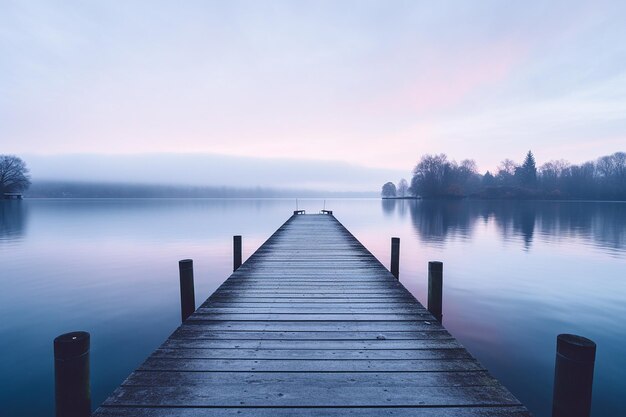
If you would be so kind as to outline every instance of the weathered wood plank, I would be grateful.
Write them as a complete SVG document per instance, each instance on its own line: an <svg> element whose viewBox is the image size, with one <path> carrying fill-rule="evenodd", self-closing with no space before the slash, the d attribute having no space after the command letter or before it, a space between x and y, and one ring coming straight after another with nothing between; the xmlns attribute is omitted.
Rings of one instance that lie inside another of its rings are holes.
<svg viewBox="0 0 626 417"><path fill-rule="evenodd" d="M219 359L173 358L158 358L151 355L138 369L144 371L152 370L167 371L218 372L222 371L239 372L404 372L446 372L477 371L485 369L478 362L472 359L418 360L385 360L381 359L375 360L351 360L347 359L337 360L328 359L318 360L309 359L305 360L295 359L231 359L223 358Z"/></svg>
<svg viewBox="0 0 626 417"><path fill-rule="evenodd" d="M382 350L318 350L308 349L304 350L292 349L264 349L195 349L183 348L179 349L164 348L156 350L150 358L174 358L181 359L185 358L200 359L296 359L309 360L330 359L335 360L360 359L379 360L388 359L397 360L470 359L471 355L464 349L460 348L446 349Z"/></svg>
<svg viewBox="0 0 626 417"><path fill-rule="evenodd" d="M286 289L264 290L255 290L242 289L237 291L219 290L215 296L224 296L249 297L254 296L274 298L278 296L305 297L343 297L347 295L351 298L370 297L388 297L397 298L410 297L405 291L396 289L380 290L332 290L328 289L324 290L304 290Z"/></svg>
<svg viewBox="0 0 626 417"><path fill-rule="evenodd" d="M414 298L406 296L383 295L375 297L368 296L366 297L354 297L347 295L328 296L318 295L308 295L304 294L299 296L279 295L272 296L270 295L256 296L236 294L216 294L208 299L209 303L214 301L219 302L226 302L236 300L242 302L267 302L274 299L278 302L319 303L317 304L344 302L349 303L382 304L395 303L412 304L416 302Z"/></svg>
<svg viewBox="0 0 626 417"><path fill-rule="evenodd" d="M294 340L321 341L340 341L344 340L375 341L382 347L394 340L421 340L450 339L449 333L445 330L423 331L389 332L357 331L344 332L322 331L296 331L268 332L260 331L256 332L236 331L216 331L204 330L200 327L195 325L188 325L180 328L172 334L171 339L191 339L198 340L202 339L225 340L281 340L285 341Z"/></svg>
<svg viewBox="0 0 626 417"><path fill-rule="evenodd" d="M272 373L264 372L176 372L142 371L138 370L129 376L123 385L136 386L195 386L205 389L210 389L214 384L227 385L244 385L273 386L282 390L284 386L294 386L289 389L314 385L331 389L339 389L346 386L358 387L363 386L378 387L382 386L389 387L403 386L417 389L421 387L475 386L492 385L497 385L498 381L484 371L462 372L411 372L377 373L347 372L342 373L314 372L309 373L295 372Z"/></svg>
<svg viewBox="0 0 626 417"><path fill-rule="evenodd" d="M209 299L200 306L206 308L230 306L237 307L284 307L295 308L302 307L331 308L335 306L340 307L345 307L357 309L363 308L372 309L383 309L391 312L393 308L412 308L423 311L426 309L422 306L416 304L414 299L398 300L368 300L364 301L359 299L353 300L317 299L313 300L309 299L294 299L290 300L280 299L263 299L259 300L251 299L240 299L232 297L227 300L217 299Z"/></svg>
<svg viewBox="0 0 626 417"><path fill-rule="evenodd" d="M422 331L444 330L440 324L434 321L374 321L370 322L366 321L359 322L349 321L213 321L207 320L195 319L190 321L188 325L202 326L195 329L197 330L208 331L245 331L250 332L254 331L277 332L296 331L301 332L305 331L309 332L330 331L338 332L359 331L373 331L384 336L385 332Z"/></svg>
<svg viewBox="0 0 626 417"><path fill-rule="evenodd" d="M398 306L394 304L390 304L380 307L373 307L366 305L362 306L349 304L340 304L312 305L309 303L304 303L291 305L287 303L213 303L209 306L201 307L204 314L223 313L235 313L250 312L263 314L268 313L295 313L306 314L317 313L350 314L354 313L358 314L421 313L427 313L426 309L419 307L410 304L406 306Z"/></svg>
<svg viewBox="0 0 626 417"><path fill-rule="evenodd" d="M463 347L459 342L447 336L438 339L432 338L418 339L388 340L316 340L313 344L310 339L303 338L298 340L272 339L261 340L257 339L215 339L195 337L191 334L189 338L170 338L161 346L169 348L202 348L211 349L215 348L252 349L312 349L316 350L329 349L413 349L435 349L458 348Z"/></svg>
<svg viewBox="0 0 626 417"><path fill-rule="evenodd" d="M332 389L316 386L294 386L292 390L277 391L273 385L250 385L234 390L230 387L213 386L213 390L198 389L197 387L175 386L123 386L117 389L104 405L113 404L128 406L187 406L204 407L253 406L277 406L281 407L298 406L368 406L373 407L407 406L422 407L520 405L519 401L501 386L431 387L409 387L397 386L390 389L383 384L377 387L367 386L346 386L341 389Z"/></svg>
<svg viewBox="0 0 626 417"><path fill-rule="evenodd" d="M434 317L426 311L415 313L377 313L373 314L345 313L340 314L334 313L278 313L274 312L270 313L249 312L243 313L225 313L213 311L206 311L205 308L199 308L191 319L191 322L198 320L225 321L326 321L346 321L359 322L363 321L367 322L384 321L417 321L421 320L434 321Z"/></svg>
<svg viewBox="0 0 626 417"><path fill-rule="evenodd" d="M102 407L95 412L94 417L120 417L124 416L143 417L168 417L172 416L187 417L292 417L296 415L302 417L426 417L531 417L524 407L516 406L506 407L498 406L496 407L466 407L460 408L448 407L444 409L438 408L419 408L415 407L371 408L360 407L346 408L342 407L332 408L315 407L311 408L300 407L296 408L271 408L267 407L259 408L164 408L146 408Z"/></svg>

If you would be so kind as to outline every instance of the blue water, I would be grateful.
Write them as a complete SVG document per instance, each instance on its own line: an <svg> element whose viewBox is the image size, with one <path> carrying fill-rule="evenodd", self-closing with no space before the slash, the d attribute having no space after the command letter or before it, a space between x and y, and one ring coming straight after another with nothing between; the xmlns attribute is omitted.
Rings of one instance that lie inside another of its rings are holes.
<svg viewBox="0 0 626 417"><path fill-rule="evenodd" d="M194 258L197 304L204 300L229 274L232 267L232 234L244 235L244 258L250 255L296 208L293 200L71 199L51 200L0 201L0 416L53 416L53 370L52 341L55 336L73 330L88 330L92 335L92 393L94 408L179 325L178 259ZM593 403L593 416L626 415L626 203L524 202L447 202L355 200L326 200L326 207L371 251L387 265L389 261L389 237L401 237L401 281L425 304L427 261L444 261L444 325L538 417L550 416L556 334L567 332L585 335L598 343ZM322 200L299 200L299 208L314 212L325 206Z"/></svg>

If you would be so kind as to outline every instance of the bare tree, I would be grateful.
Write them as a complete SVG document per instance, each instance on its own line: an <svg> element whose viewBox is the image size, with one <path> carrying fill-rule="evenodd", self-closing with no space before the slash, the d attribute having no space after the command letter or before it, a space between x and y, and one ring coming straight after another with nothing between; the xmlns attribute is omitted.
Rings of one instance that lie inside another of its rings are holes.
<svg viewBox="0 0 626 417"><path fill-rule="evenodd" d="M564 172L570 168L570 164L566 160L563 159L559 160L555 160L549 161L543 164L539 169L541 186L547 191L551 191L558 188L560 184L559 183L562 177Z"/></svg>
<svg viewBox="0 0 626 417"><path fill-rule="evenodd" d="M496 178L501 185L513 185L513 180L517 166L515 162L507 158L507 159L503 160L498 168L497 175L496 173Z"/></svg>
<svg viewBox="0 0 626 417"><path fill-rule="evenodd" d="M471 159L466 159L462 161L459 167L462 171L463 171L468 174L473 175L477 174L478 170L477 165L475 161Z"/></svg>
<svg viewBox="0 0 626 417"><path fill-rule="evenodd" d="M422 156L420 161L413 170L413 176L410 189L413 195L427 197L435 197L440 195L444 192L447 180L451 169L450 165L445 154L433 155L426 154Z"/></svg>
<svg viewBox="0 0 626 417"><path fill-rule="evenodd" d="M475 161L470 159L466 159L461 162L458 168L458 182L461 187L464 194L470 194L478 191L481 185L481 177L478 173L477 165Z"/></svg>
<svg viewBox="0 0 626 417"><path fill-rule="evenodd" d="M407 195L408 187L409 189L408 183L406 179L402 178L398 183L397 190L397 196L400 197L406 197Z"/></svg>
<svg viewBox="0 0 626 417"><path fill-rule="evenodd" d="M604 178L609 178L612 176L614 169L614 162L611 156L604 156L597 159L596 165L596 169L599 175Z"/></svg>
<svg viewBox="0 0 626 417"><path fill-rule="evenodd" d="M498 173L503 173L512 176L515 174L515 169L517 168L517 164L512 160L507 158L503 160L498 168Z"/></svg>
<svg viewBox="0 0 626 417"><path fill-rule="evenodd" d="M0 155L0 195L5 193L16 192L20 192L25 190L31 185L29 171L22 159L16 156L10 155Z"/></svg>
<svg viewBox="0 0 626 417"><path fill-rule="evenodd" d="M388 197L386 198L392 197L396 197L396 187L392 182L388 182L383 185L381 193L382 197Z"/></svg>

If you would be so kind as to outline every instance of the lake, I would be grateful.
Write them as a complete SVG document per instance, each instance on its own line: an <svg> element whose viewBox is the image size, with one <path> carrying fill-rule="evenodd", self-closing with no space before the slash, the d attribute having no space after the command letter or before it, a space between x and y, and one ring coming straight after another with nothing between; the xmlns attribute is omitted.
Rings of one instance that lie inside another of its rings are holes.
<svg viewBox="0 0 626 417"><path fill-rule="evenodd" d="M593 416L626 415L626 203L576 202L425 201L363 199L299 200L298 207L314 213L326 206L384 265L389 265L391 236L401 237L400 281L425 305L428 260L444 261L444 326L538 417L550 416L556 337L557 333L576 333L590 338L598 344L593 399ZM93 408L97 407L177 326L180 320L178 259L194 259L197 305L206 299L232 271L232 235L242 234L244 259L254 252L296 209L295 199L34 199L21 201L0 201L0 379L0 415L5 416L54 416L52 340L57 334L84 329L92 334L91 364Z"/></svg>

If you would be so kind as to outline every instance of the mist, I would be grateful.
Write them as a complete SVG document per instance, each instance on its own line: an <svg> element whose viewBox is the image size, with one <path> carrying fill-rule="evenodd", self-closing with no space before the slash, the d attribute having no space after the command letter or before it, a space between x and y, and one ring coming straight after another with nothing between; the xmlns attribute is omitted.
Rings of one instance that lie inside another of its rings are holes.
<svg viewBox="0 0 626 417"><path fill-rule="evenodd" d="M378 191L381 184L390 179L408 177L411 173L397 170L364 167L341 162L308 160L255 158L208 154L147 153L127 155L67 154L63 155L19 155L28 163L34 184L38 181L65 181L93 183L97 182L151 185L177 185L215 187L250 188L256 187L291 190L313 190L337 192L369 192Z"/></svg>

